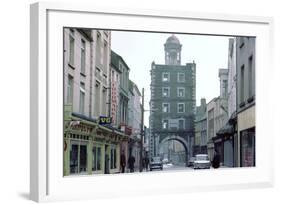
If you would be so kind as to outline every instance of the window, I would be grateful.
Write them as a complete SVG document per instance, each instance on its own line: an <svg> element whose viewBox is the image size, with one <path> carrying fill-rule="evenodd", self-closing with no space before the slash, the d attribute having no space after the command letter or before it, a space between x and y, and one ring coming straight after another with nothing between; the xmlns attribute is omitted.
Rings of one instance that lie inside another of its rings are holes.
<svg viewBox="0 0 281 205"><path fill-rule="evenodd" d="M185 111L185 104L183 103L178 103L178 113L184 113Z"/></svg>
<svg viewBox="0 0 281 205"><path fill-rule="evenodd" d="M185 73L178 73L178 82L185 82Z"/></svg>
<svg viewBox="0 0 281 205"><path fill-rule="evenodd" d="M85 97L85 85L82 81L80 84L80 96L79 109L79 113L84 114Z"/></svg>
<svg viewBox="0 0 281 205"><path fill-rule="evenodd" d="M73 66L74 66L74 50L75 40L73 36L74 36L74 31L71 31L69 37L69 64Z"/></svg>
<svg viewBox="0 0 281 205"><path fill-rule="evenodd" d="M107 52L108 54L108 48L107 43L108 42L104 41L103 51L103 55L101 61L103 61L104 69L105 70L103 70L106 75L107 73L107 58L108 60L107 56L108 58Z"/></svg>
<svg viewBox="0 0 281 205"><path fill-rule="evenodd" d="M170 77L169 78L169 73L165 72L167 73L162 73L162 81L164 82L168 82Z"/></svg>
<svg viewBox="0 0 281 205"><path fill-rule="evenodd" d="M178 88L177 91L178 91L177 96L180 97L185 97L185 88Z"/></svg>
<svg viewBox="0 0 281 205"><path fill-rule="evenodd" d="M244 101L244 65L242 65L241 68L241 76L240 87L241 85L240 90L240 103L243 103Z"/></svg>
<svg viewBox="0 0 281 205"><path fill-rule="evenodd" d="M87 145L83 144L73 144L71 145L70 156L70 172L71 174L76 173L87 172Z"/></svg>
<svg viewBox="0 0 281 205"><path fill-rule="evenodd" d="M255 128L249 128L251 129L241 131L240 134L240 146L241 148L240 153L241 157L240 164L241 162L241 167L250 167L255 166Z"/></svg>
<svg viewBox="0 0 281 205"><path fill-rule="evenodd" d="M249 67L248 68L248 73L249 71L248 75L249 91L248 90L249 97L252 97L253 93L253 76L252 78L253 74L253 69L252 71L253 67L253 57L251 56L248 60Z"/></svg>
<svg viewBox="0 0 281 205"><path fill-rule="evenodd" d="M164 87L162 90L162 97L169 97L170 95L170 88L168 87Z"/></svg>
<svg viewBox="0 0 281 205"><path fill-rule="evenodd" d="M223 97L226 98L227 98L227 89L228 85L227 80L223 80L223 86L222 84L223 93Z"/></svg>
<svg viewBox="0 0 281 205"><path fill-rule="evenodd" d="M81 73L85 74L85 60L86 62L85 55L85 42L82 38L81 43Z"/></svg>
<svg viewBox="0 0 281 205"><path fill-rule="evenodd" d="M102 115L106 115L106 110L107 106L106 108L107 104L107 98L106 100L107 91L105 87L103 87L102 92L102 107L103 105L102 110Z"/></svg>
<svg viewBox="0 0 281 205"><path fill-rule="evenodd" d="M101 170L101 147L97 146L94 146L93 149L93 158L92 167L92 171L96 171Z"/></svg>
<svg viewBox="0 0 281 205"><path fill-rule="evenodd" d="M164 129L168 129L168 120L163 120L162 123L162 128Z"/></svg>
<svg viewBox="0 0 281 205"><path fill-rule="evenodd" d="M179 129L181 130L185 128L184 123L184 119L180 119L179 122Z"/></svg>
<svg viewBox="0 0 281 205"><path fill-rule="evenodd" d="M163 103L162 106L162 111L165 113L169 113L170 111L170 107L169 103Z"/></svg>
<svg viewBox="0 0 281 205"><path fill-rule="evenodd" d="M97 33L97 39L96 43L97 41L96 46L96 54L97 64L101 66L103 63L103 49L101 35L98 30Z"/></svg>
<svg viewBox="0 0 281 205"><path fill-rule="evenodd" d="M68 75L68 79L67 90L67 103L72 103L73 101L73 77L70 75Z"/></svg>

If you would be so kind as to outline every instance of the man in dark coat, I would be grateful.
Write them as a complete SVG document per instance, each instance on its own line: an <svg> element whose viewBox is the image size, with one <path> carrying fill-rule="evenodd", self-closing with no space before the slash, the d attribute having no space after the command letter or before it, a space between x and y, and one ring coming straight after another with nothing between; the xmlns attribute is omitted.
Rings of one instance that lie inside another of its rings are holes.
<svg viewBox="0 0 281 205"><path fill-rule="evenodd" d="M124 173L125 172L126 162L126 157L124 153L124 149L121 154L120 161L121 168L121 172Z"/></svg>
<svg viewBox="0 0 281 205"><path fill-rule="evenodd" d="M134 167L135 159L133 155L130 155L129 160L128 158L128 163L130 171L130 172L134 172Z"/></svg>
<svg viewBox="0 0 281 205"><path fill-rule="evenodd" d="M214 158L213 156L212 164L213 168L219 168L220 166L220 155L218 151L216 150L218 149L215 149Z"/></svg>

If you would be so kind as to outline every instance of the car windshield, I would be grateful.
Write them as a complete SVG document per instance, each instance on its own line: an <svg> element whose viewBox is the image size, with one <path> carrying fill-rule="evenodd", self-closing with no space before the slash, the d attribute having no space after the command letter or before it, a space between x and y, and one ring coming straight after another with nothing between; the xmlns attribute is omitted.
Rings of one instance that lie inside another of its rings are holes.
<svg viewBox="0 0 281 205"><path fill-rule="evenodd" d="M206 155L197 155L196 158L196 160L208 160L208 156Z"/></svg>
<svg viewBox="0 0 281 205"><path fill-rule="evenodd" d="M152 160L152 162L160 162L160 157L154 157Z"/></svg>

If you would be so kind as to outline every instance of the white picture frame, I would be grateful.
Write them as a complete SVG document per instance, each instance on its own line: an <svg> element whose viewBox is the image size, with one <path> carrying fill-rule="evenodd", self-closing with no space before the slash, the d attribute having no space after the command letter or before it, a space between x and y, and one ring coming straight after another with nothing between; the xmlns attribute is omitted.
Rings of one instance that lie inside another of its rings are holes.
<svg viewBox="0 0 281 205"><path fill-rule="evenodd" d="M58 3L44 3L31 4L30 27L30 46L31 50L30 65L30 76L31 80L30 87L30 115L31 119L30 136L30 198L36 202L57 200L90 199L134 195L173 193L181 193L191 191L199 191L273 186L273 165L272 154L273 136L268 132L272 118L266 109L273 104L267 99L268 91L273 87L272 83L262 84L265 79L268 83L271 76L268 71L272 69L273 25L273 19L269 17L248 16L190 12L115 8L101 8L94 5ZM257 131L256 154L256 167L190 172L180 171L155 174L151 173L122 175L63 177L63 161L62 121L63 117L62 106L63 79L62 74L63 65L62 42L63 32L62 27L74 27L136 30L209 34L257 36L256 67L257 71L256 78L257 102L256 125ZM118 184L118 189L110 185L112 184ZM148 185L148 180L153 182ZM267 122L262 121L266 118Z"/></svg>

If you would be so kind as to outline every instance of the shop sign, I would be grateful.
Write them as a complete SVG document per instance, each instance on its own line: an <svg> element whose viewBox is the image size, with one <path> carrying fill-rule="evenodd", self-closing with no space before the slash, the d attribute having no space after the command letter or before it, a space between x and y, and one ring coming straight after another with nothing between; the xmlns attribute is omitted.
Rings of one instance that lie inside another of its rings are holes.
<svg viewBox="0 0 281 205"><path fill-rule="evenodd" d="M99 119L99 124L102 125L107 125L111 124L112 119L110 118L112 117L108 117L100 116Z"/></svg>
<svg viewBox="0 0 281 205"><path fill-rule="evenodd" d="M84 133L90 134L93 130L93 128L85 125L83 124L77 124L72 126L72 130L76 130L81 132Z"/></svg>

